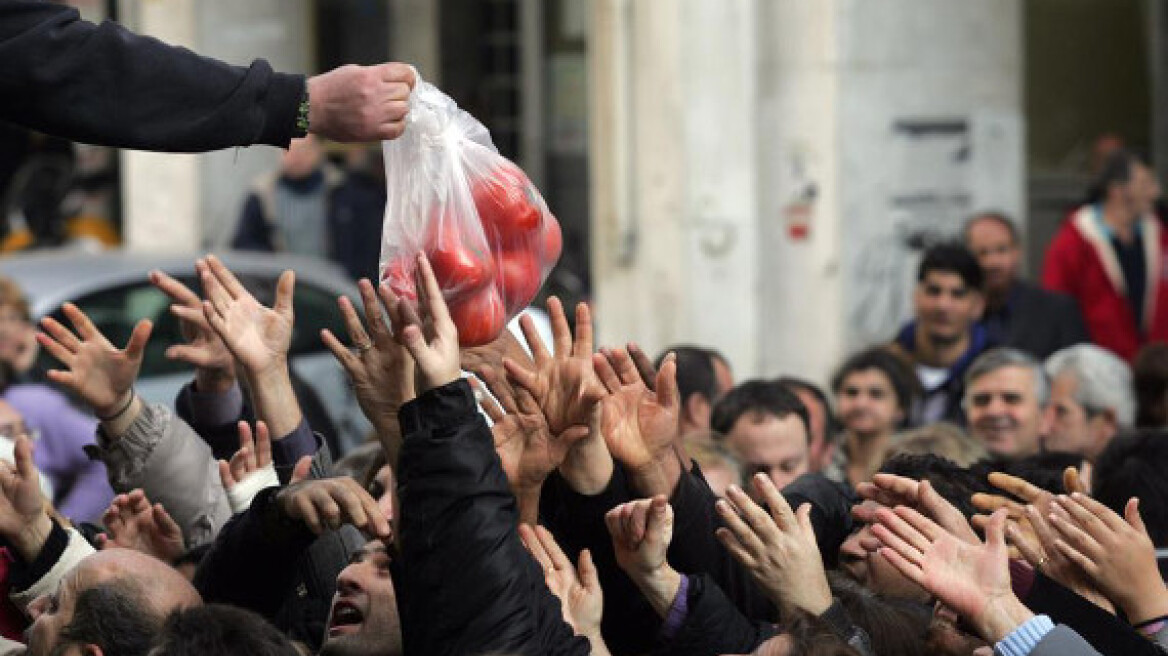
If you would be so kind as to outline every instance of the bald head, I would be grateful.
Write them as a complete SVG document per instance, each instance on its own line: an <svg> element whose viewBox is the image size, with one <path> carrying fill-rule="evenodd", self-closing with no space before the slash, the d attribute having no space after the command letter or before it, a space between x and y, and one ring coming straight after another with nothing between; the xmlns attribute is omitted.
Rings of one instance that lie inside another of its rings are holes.
<svg viewBox="0 0 1168 656"><path fill-rule="evenodd" d="M145 598L151 609L163 617L176 609L201 605L203 600L191 583L172 567L155 558L130 549L112 548L97 552L84 559L76 568L81 589L107 582L123 583L149 593Z"/></svg>

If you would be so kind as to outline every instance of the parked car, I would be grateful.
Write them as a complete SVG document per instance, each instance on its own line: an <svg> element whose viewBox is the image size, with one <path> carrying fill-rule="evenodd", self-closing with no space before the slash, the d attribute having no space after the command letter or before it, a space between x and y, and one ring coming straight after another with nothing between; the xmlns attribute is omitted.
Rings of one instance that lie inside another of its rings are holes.
<svg viewBox="0 0 1168 656"><path fill-rule="evenodd" d="M169 311L170 299L148 281L149 272L158 268L199 291L194 262L201 254L154 254L120 250L93 253L74 249L60 249L8 256L0 259L0 274L16 279L28 296L34 321L49 315L69 326L60 309L65 302L73 302L91 317L96 325L116 346L124 346L135 324L144 317L155 322L136 389L145 400L172 405L181 387L192 379L190 366L164 357L168 347L183 340L179 322ZM279 273L292 268L297 274L294 301L296 320L290 355L292 370L316 392L337 430L342 453L363 441L371 428L359 408L344 373L320 339L320 329L327 328L344 340L348 337L335 301L342 295L349 296L360 309L359 291L341 268L325 261L283 254L277 255L249 252L223 252L217 254L261 302L270 305ZM59 365L43 351L38 366L51 369Z"/></svg>

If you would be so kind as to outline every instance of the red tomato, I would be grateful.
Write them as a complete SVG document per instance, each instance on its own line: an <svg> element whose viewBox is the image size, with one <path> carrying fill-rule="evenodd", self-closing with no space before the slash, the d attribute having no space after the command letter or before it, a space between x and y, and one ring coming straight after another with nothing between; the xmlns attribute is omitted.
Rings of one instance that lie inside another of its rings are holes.
<svg viewBox="0 0 1168 656"><path fill-rule="evenodd" d="M413 301L417 299L415 287L414 268L409 258L405 257L388 262L381 278L381 282L388 282L390 288L397 297Z"/></svg>
<svg viewBox="0 0 1168 656"><path fill-rule="evenodd" d="M541 269L538 258L530 252L523 250L498 252L496 261L498 274L497 285L504 298L508 313L515 313L526 307L533 300L541 285Z"/></svg>
<svg viewBox="0 0 1168 656"><path fill-rule="evenodd" d="M549 214L543 225L542 238L542 253L543 263L548 267L554 266L559 259L562 252L562 235L560 226L555 217Z"/></svg>
<svg viewBox="0 0 1168 656"><path fill-rule="evenodd" d="M436 279L448 300L477 291L489 285L494 280L494 265L490 254L482 249L469 245L470 239L460 233L457 222L450 216L445 216L441 222L442 228L432 228L427 242L426 253L430 260ZM436 220L431 225L439 224Z"/></svg>
<svg viewBox="0 0 1168 656"><path fill-rule="evenodd" d="M450 303L449 308L450 315L458 331L460 346L467 347L484 345L494 341L505 328L506 316L502 297L494 286L490 286L471 296L458 299Z"/></svg>
<svg viewBox="0 0 1168 656"><path fill-rule="evenodd" d="M472 185L472 196L488 239L492 246L498 243L508 247L519 247L524 245L540 227L542 215L533 187L525 174L517 167L509 162L505 162L485 176L476 180Z"/></svg>

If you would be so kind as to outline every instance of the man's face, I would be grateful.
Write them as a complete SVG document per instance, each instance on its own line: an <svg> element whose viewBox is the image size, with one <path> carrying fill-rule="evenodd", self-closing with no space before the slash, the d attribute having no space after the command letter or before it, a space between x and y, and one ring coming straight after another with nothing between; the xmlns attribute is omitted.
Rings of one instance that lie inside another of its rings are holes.
<svg viewBox="0 0 1168 656"><path fill-rule="evenodd" d="M917 283L914 294L914 302L918 329L928 341L939 346L945 346L955 344L968 334L971 326L980 316L983 308L981 293L966 286L959 274L934 270L927 274L924 280Z"/></svg>
<svg viewBox="0 0 1168 656"><path fill-rule="evenodd" d="M849 432L862 437L883 435L893 432L904 416L898 405L894 389L887 375L879 369L868 369L853 372L844 377L837 392L837 405L842 423Z"/></svg>
<svg viewBox="0 0 1168 656"><path fill-rule="evenodd" d="M1013 238L1008 228L996 219L986 218L977 220L970 225L966 233L966 245L976 258L985 274L986 290L993 292L1006 292L1018 276L1021 257L1021 250Z"/></svg>
<svg viewBox="0 0 1168 656"><path fill-rule="evenodd" d="M1092 414L1076 400L1079 382L1072 372L1063 372L1052 381L1050 402L1045 410L1045 420L1046 430L1042 438L1044 450L1076 454L1092 460L1098 456L1109 441L1119 430L1112 413L1103 412Z"/></svg>
<svg viewBox="0 0 1168 656"><path fill-rule="evenodd" d="M1018 366L1007 366L983 375L971 382L966 394L967 404L966 409L972 435L982 443L991 454L1006 459L1018 459L1038 453L1040 434L1043 430L1043 414L1035 393L1035 382L1029 369Z"/></svg>
<svg viewBox="0 0 1168 656"><path fill-rule="evenodd" d="M401 653L401 636L395 589L390 573L390 558L383 543L372 540L360 551L337 578L337 590L329 616L325 641L319 656L394 656Z"/></svg>
<svg viewBox="0 0 1168 656"><path fill-rule="evenodd" d="M750 475L760 472L768 474L776 487L780 489L809 470L809 455L807 431L798 415L790 414L783 418L760 412L748 412L739 417L726 437L727 444L743 463L745 472Z"/></svg>
<svg viewBox="0 0 1168 656"><path fill-rule="evenodd" d="M1154 172L1151 168L1139 163L1132 165L1130 180L1123 187L1124 197L1133 213L1140 215L1148 214L1153 211L1156 202L1160 198L1161 190Z"/></svg>
<svg viewBox="0 0 1168 656"><path fill-rule="evenodd" d="M843 572L870 590L887 596L918 601L924 603L929 601L930 595L922 588L902 574L878 552L879 543L869 525L864 525L849 536L839 548L839 563ZM874 502L867 501L862 505L875 506Z"/></svg>
<svg viewBox="0 0 1168 656"><path fill-rule="evenodd" d="M61 654L81 654L80 645L69 645L65 651L57 651L61 631L72 621L77 596L82 590L82 576L85 572L83 565L79 565L61 580L56 590L52 594L40 596L30 604L28 611L33 624L26 630L28 656L45 656Z"/></svg>
<svg viewBox="0 0 1168 656"><path fill-rule="evenodd" d="M820 471L830 463L826 462L830 457L831 444L826 433L827 429L827 420L826 409L822 403L815 395L803 388L792 388L792 392L796 395L808 410L810 429L809 462L809 470Z"/></svg>

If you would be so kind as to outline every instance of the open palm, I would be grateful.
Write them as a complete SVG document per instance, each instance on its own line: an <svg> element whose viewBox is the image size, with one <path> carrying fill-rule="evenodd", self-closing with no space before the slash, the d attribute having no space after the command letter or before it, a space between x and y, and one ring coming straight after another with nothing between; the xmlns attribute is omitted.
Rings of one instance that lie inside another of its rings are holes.
<svg viewBox="0 0 1168 656"><path fill-rule="evenodd" d="M152 329L152 323L144 319L136 325L125 349L117 349L79 308L67 302L62 310L74 327L76 334L48 316L41 321L45 332L37 336L38 340L47 351L67 367L67 371L53 370L47 373L51 380L72 390L101 416L107 415L120 403L135 382L141 367L145 347Z"/></svg>
<svg viewBox="0 0 1168 656"><path fill-rule="evenodd" d="M621 349L611 352L612 364L604 354L596 354L593 358L595 371L609 393L601 402L600 429L613 456L627 467L637 469L650 464L660 452L672 444L678 428L680 403L675 376L676 365L672 359L666 359L658 373L655 392L647 388L627 352Z"/></svg>
<svg viewBox="0 0 1168 656"><path fill-rule="evenodd" d="M238 361L250 372L264 372L283 364L290 346L293 333L294 317L292 299L295 280L293 271L285 271L278 279L275 302L271 309L259 303L217 258L210 256L204 260L207 270L201 278L208 300L204 305L204 311L209 322Z"/></svg>

